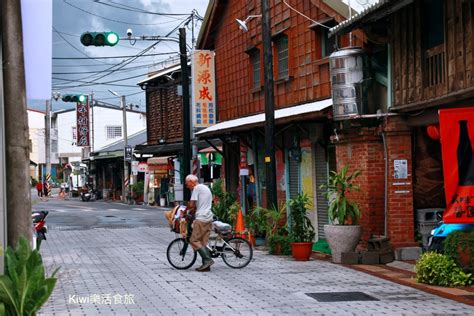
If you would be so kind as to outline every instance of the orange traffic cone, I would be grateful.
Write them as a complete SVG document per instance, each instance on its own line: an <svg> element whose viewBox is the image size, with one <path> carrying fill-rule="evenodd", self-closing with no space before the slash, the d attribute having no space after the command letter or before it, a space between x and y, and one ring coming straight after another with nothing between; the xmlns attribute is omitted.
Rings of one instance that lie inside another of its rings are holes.
<svg viewBox="0 0 474 316"><path fill-rule="evenodd" d="M243 234L245 231L244 219L243 214L240 208L237 215L236 225L235 228L235 232L238 234Z"/></svg>

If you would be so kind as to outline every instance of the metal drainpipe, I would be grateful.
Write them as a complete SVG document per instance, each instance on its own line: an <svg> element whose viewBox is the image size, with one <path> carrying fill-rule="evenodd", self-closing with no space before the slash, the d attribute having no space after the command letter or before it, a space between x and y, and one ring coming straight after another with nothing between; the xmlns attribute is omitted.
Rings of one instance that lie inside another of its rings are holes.
<svg viewBox="0 0 474 316"><path fill-rule="evenodd" d="M384 234L385 238L387 236L388 224L387 225L388 219L388 150L386 140L385 132L382 132L382 137L384 148L384 158L385 162L384 179Z"/></svg>

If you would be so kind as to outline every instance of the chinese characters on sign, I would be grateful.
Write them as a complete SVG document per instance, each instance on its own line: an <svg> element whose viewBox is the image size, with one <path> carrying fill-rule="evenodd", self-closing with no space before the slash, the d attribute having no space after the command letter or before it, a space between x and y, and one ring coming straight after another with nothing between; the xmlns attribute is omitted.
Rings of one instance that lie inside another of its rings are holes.
<svg viewBox="0 0 474 316"><path fill-rule="evenodd" d="M193 55L192 62L192 81L193 87L192 91L193 113L193 117L194 127L198 127L198 128L211 126L216 123L215 106L215 77L214 52L207 50L196 50Z"/></svg>
<svg viewBox="0 0 474 316"><path fill-rule="evenodd" d="M90 146L89 143L89 107L88 100L84 103L78 102L76 105L76 118L77 126L76 130L77 136L77 146L82 147L86 147Z"/></svg>
<svg viewBox="0 0 474 316"><path fill-rule="evenodd" d="M394 178L397 179L407 179L408 175L407 160L394 160Z"/></svg>

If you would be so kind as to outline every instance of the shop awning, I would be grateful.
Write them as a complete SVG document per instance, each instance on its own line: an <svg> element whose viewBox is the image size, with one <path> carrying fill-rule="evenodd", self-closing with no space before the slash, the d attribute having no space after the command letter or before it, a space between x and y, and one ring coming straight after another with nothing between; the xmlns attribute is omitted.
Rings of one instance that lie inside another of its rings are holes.
<svg viewBox="0 0 474 316"><path fill-rule="evenodd" d="M275 110L275 124L282 124L291 121L300 121L319 118L322 118L325 114L320 112L332 106L332 99L325 99L323 100L299 105L281 109ZM195 134L196 136L205 138L213 136L220 135L230 132L242 131L254 127L263 126L265 121L265 113L254 115L226 121L214 125L200 131Z"/></svg>
<svg viewBox="0 0 474 316"><path fill-rule="evenodd" d="M175 157L173 156L166 156L162 157L156 157L148 158L147 160L147 164L150 165L158 165L167 164L169 163L169 159Z"/></svg>

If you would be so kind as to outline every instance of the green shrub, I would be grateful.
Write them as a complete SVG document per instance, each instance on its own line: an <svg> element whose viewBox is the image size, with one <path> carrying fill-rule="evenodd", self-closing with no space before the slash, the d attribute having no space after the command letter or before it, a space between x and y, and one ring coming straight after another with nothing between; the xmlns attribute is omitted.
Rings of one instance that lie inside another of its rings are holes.
<svg viewBox="0 0 474 316"><path fill-rule="evenodd" d="M473 283L472 275L464 273L461 268L457 265L453 259L446 255L433 252L425 252L417 262L415 267L416 271L416 281L422 283L433 285L446 286L452 287L453 286L465 286Z"/></svg>
<svg viewBox="0 0 474 316"><path fill-rule="evenodd" d="M57 280L55 277L57 270L55 270L50 278L45 278L45 273L41 255L38 251L31 249L26 239L21 238L15 250L9 247L5 254L5 275L0 275L0 315L4 315L11 316L16 315L20 316L25 315L34 315L49 298L55 286Z"/></svg>
<svg viewBox="0 0 474 316"><path fill-rule="evenodd" d="M38 182L36 179L37 178L31 177L30 176L31 181L30 179L31 185L32 187L36 187L36 186Z"/></svg>
<svg viewBox="0 0 474 316"><path fill-rule="evenodd" d="M444 253L456 261L455 262L459 265L461 265L458 250L459 246L463 252L466 248L470 249L471 255L471 260L470 265L465 269L469 271L474 271L474 229L469 229L471 230L457 231L453 232L449 234L444 242Z"/></svg>

